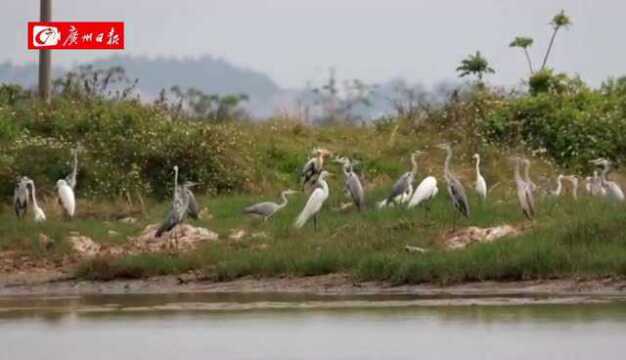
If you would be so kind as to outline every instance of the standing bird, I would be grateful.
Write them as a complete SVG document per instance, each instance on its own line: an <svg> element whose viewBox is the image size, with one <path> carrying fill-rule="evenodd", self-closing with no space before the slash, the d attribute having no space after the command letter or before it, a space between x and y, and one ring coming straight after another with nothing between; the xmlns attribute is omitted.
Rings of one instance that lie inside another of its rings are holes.
<svg viewBox="0 0 626 360"><path fill-rule="evenodd" d="M303 189L308 183L313 183L319 175L323 169L324 159L332 154L331 152L325 149L321 148L315 148L312 153L313 157L307 161L302 170L301 175L302 179L302 183Z"/></svg>
<svg viewBox="0 0 626 360"><path fill-rule="evenodd" d="M417 206L421 203L432 199L438 194L437 179L433 176L428 176L422 180L413 193L408 203L407 207L410 208Z"/></svg>
<svg viewBox="0 0 626 360"><path fill-rule="evenodd" d="M624 201L625 199L624 193L621 188L616 182L607 180L607 176L611 169L611 163L608 159L601 158L590 161L590 162L598 166L602 166L603 170L600 175L601 185L605 190L607 195L615 200L620 201Z"/></svg>
<svg viewBox="0 0 626 360"><path fill-rule="evenodd" d="M13 202L15 212L17 217L21 218L25 216L29 203L29 194L27 184L30 178L24 177L19 177L17 181L14 191Z"/></svg>
<svg viewBox="0 0 626 360"><path fill-rule="evenodd" d="M276 213L280 210L284 208L288 204L288 200L287 195L294 194L298 192L296 191L288 189L280 193L282 201L280 204L278 203L268 201L255 204L245 208L244 213L257 216L263 217L264 221L266 221Z"/></svg>
<svg viewBox="0 0 626 360"><path fill-rule="evenodd" d="M334 161L341 164L344 175L345 183L345 189L346 193L350 196L358 210L361 211L365 209L365 205L364 192L360 179L354 170L354 166L358 162L354 162L347 158L339 158Z"/></svg>
<svg viewBox="0 0 626 360"><path fill-rule="evenodd" d="M412 152L410 156L412 167L410 171L406 172L397 180L393 186L390 194L384 201L379 204L379 208L381 205L380 204L385 204L383 206L400 203L404 203L410 200L411 195L413 191L413 184L414 180L417 170L417 162L416 157L422 152L418 150L419 151Z"/></svg>
<svg viewBox="0 0 626 360"><path fill-rule="evenodd" d="M66 218L71 219L75 214L76 203L75 196L74 192L71 186L63 179L59 179L56 184L58 196L58 200L65 214Z"/></svg>
<svg viewBox="0 0 626 360"><path fill-rule="evenodd" d="M447 153L444 165L444 178L447 184L449 195L454 207L465 217L469 218L470 214L470 209L464 187L456 176L450 171L450 163L452 156L452 150L450 144L441 144L437 146Z"/></svg>
<svg viewBox="0 0 626 360"><path fill-rule="evenodd" d="M535 213L534 198L532 190L530 184L523 180L520 174L520 166L522 161L526 161L516 157L512 159L515 163L514 171L514 175L516 186L517 194L520 206L523 214L530 220L534 217Z"/></svg>
<svg viewBox="0 0 626 360"><path fill-rule="evenodd" d="M525 183L529 186L529 190L533 193L537 190L537 186L532 180L529 173L530 171L530 160L526 158L525 158L521 160L523 162L524 168L524 179Z"/></svg>
<svg viewBox="0 0 626 360"><path fill-rule="evenodd" d="M34 221L37 222L42 222L46 221L46 216L43 210L39 207L36 195L36 189L34 181L29 179L28 181L28 185L30 188L30 193L32 201L33 207L33 211Z"/></svg>
<svg viewBox="0 0 626 360"><path fill-rule="evenodd" d="M603 186L602 184L602 180L598 174L597 170L593 170L593 176L589 185L589 190L593 196L606 196L607 194L606 190Z"/></svg>
<svg viewBox="0 0 626 360"><path fill-rule="evenodd" d="M195 196L191 190L191 188L199 184L190 181L186 181L183 185L183 189L185 193L189 200L189 205L187 209L187 215L194 219L199 219L200 208Z"/></svg>
<svg viewBox="0 0 626 360"><path fill-rule="evenodd" d="M550 193L550 194L554 196L559 197L562 191L562 180L564 177L564 175L560 174L559 174L557 178L557 186L555 190L551 190Z"/></svg>
<svg viewBox="0 0 626 360"><path fill-rule="evenodd" d="M317 230L319 213L324 203L329 198L329 188L325 178L332 175L323 169L318 178L317 184L309 197L305 206L297 218L294 224L295 228L302 228L309 219L313 216L314 225L314 229Z"/></svg>
<svg viewBox="0 0 626 360"><path fill-rule="evenodd" d="M480 156L477 152L473 156L473 157L476 161L475 168L476 166L476 178L475 189L483 201L485 201L487 196L487 185L485 180L483 176L481 175L480 170Z"/></svg>
<svg viewBox="0 0 626 360"><path fill-rule="evenodd" d="M188 210L190 201L189 194L184 187L178 187L178 173L179 171L178 166L174 166L174 194L171 208L166 218L155 233L155 238L161 238L162 233L170 231L183 222L185 216Z"/></svg>

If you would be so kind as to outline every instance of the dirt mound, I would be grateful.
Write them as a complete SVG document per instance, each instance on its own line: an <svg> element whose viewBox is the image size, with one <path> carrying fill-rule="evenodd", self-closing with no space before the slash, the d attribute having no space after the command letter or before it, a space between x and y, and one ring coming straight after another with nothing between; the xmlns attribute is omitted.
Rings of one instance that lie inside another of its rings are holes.
<svg viewBox="0 0 626 360"><path fill-rule="evenodd" d="M102 248L99 244L95 243L92 239L86 236L81 235L77 233L71 233L67 240L71 245L73 250L83 257L93 257L97 255L101 252Z"/></svg>
<svg viewBox="0 0 626 360"><path fill-rule="evenodd" d="M519 229L510 225L502 225L488 228L473 227L469 227L447 235L443 240L443 244L446 249L454 250L455 249L462 249L474 243L485 243L492 242L504 237L511 236L516 236L523 232Z"/></svg>
<svg viewBox="0 0 626 360"><path fill-rule="evenodd" d="M215 241L219 238L218 234L207 229L186 224L179 225L171 231L163 233L160 238L156 238L155 234L160 224L150 224L144 229L141 235L130 239L132 250L136 251L151 252L155 252L167 250L181 250L186 251L196 249L199 245L208 241Z"/></svg>

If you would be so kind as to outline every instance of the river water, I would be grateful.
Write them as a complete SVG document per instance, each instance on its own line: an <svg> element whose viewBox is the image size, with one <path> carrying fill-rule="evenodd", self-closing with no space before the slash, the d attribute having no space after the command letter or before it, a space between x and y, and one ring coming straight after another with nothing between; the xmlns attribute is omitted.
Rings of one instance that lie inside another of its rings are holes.
<svg viewBox="0 0 626 360"><path fill-rule="evenodd" d="M299 296L267 296L224 294L211 296L193 295L140 295L72 297L36 299L0 299L0 359L12 360L51 359L77 360L118 359L452 359L626 359L626 303L514 305L467 305L462 301L450 306L441 306L420 302L413 302L411 298L315 298Z"/></svg>

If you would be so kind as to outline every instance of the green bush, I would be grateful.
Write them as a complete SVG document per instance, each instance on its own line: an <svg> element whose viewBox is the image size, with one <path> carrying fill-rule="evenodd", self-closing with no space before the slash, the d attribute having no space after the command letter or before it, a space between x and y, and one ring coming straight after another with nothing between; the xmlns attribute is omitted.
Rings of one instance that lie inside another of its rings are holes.
<svg viewBox="0 0 626 360"><path fill-rule="evenodd" d="M206 191L213 192L225 192L241 189L245 178L245 168L237 165L236 150L240 136L237 127L185 121L173 121L164 113L155 107L128 100L120 101L92 99L78 101L62 97L55 97L50 105L29 99L22 101L7 109L0 110L0 146L4 155L0 181L0 190L6 197L12 192L14 178L19 175L32 176L44 191L52 191L57 179L64 177L71 171L71 148L79 146L79 190L83 196L98 197L116 197L123 194L134 196L139 193L161 197L171 194L172 178L172 167L177 164L181 170L181 180L193 180L201 183Z"/></svg>
<svg viewBox="0 0 626 360"><path fill-rule="evenodd" d="M482 134L492 141L513 146L521 144L539 152L545 152L561 165L583 168L588 166L588 160L602 156L611 158L619 162L624 161L626 156L626 96L616 91L610 95L600 90L592 90L583 85L575 85L562 92L540 92L533 96L524 96L508 99L491 108L481 122Z"/></svg>

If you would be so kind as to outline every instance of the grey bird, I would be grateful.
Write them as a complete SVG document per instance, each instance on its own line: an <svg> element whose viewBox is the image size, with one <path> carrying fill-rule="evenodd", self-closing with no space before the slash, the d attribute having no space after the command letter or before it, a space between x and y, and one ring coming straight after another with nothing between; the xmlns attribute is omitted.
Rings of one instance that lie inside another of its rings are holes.
<svg viewBox="0 0 626 360"><path fill-rule="evenodd" d="M342 165L344 175L345 185L345 189L346 193L350 196L358 210L361 211L365 209L365 203L364 192L362 184L358 175L354 170L354 166L358 164L358 161L353 161L348 158L344 157L339 157L334 161Z"/></svg>
<svg viewBox="0 0 626 360"><path fill-rule="evenodd" d="M189 205L187 209L187 215L194 219L199 219L200 207L195 196L191 190L191 188L198 185L198 184L190 181L186 181L183 185L184 191L189 200Z"/></svg>
<svg viewBox="0 0 626 360"><path fill-rule="evenodd" d="M15 212L18 218L24 217L27 211L29 204L29 200L30 196L29 193L28 184L30 180L28 177L19 177L17 181L14 191L13 202Z"/></svg>
<svg viewBox="0 0 626 360"><path fill-rule="evenodd" d="M391 205L392 203L396 204L400 197L401 198L407 201L410 199L412 193L414 180L417 170L417 162L416 158L422 151L415 151L410 155L412 167L411 170L403 174L394 184L391 192L384 202L385 205Z"/></svg>
<svg viewBox="0 0 626 360"><path fill-rule="evenodd" d="M285 207L288 203L287 195L294 194L298 192L287 188L287 190L281 192L281 196L282 202L278 203L268 201L259 203L249 206L244 209L244 213L248 214L262 217L266 221L280 210Z"/></svg>
<svg viewBox="0 0 626 360"><path fill-rule="evenodd" d="M447 154L444 165L444 178L447 184L449 195L454 207L465 217L470 217L470 208L464 187L458 178L450 169L450 163L452 156L452 150L450 144L441 144L437 145L440 149L445 150Z"/></svg>
<svg viewBox="0 0 626 360"><path fill-rule="evenodd" d="M183 187L178 187L178 167L174 166L175 179L174 190L174 196L171 208L165 220L156 231L155 236L157 238L161 237L162 233L167 232L175 228L177 225L182 223L189 207L190 199L188 194Z"/></svg>
<svg viewBox="0 0 626 360"><path fill-rule="evenodd" d="M600 177L600 183L602 187L605 191L608 196L613 199L620 202L625 201L625 196L623 191L617 183L613 181L609 181L607 177L611 169L612 164L609 160L602 158L597 159L589 161L594 165L603 167Z"/></svg>
<svg viewBox="0 0 626 360"><path fill-rule="evenodd" d="M534 217L535 213L535 208L533 190L533 186L528 182L523 179L520 174L520 167L522 163L526 163L528 160L517 157L513 157L512 159L514 162L514 177L516 185L516 189L519 203L523 214L530 220Z"/></svg>

